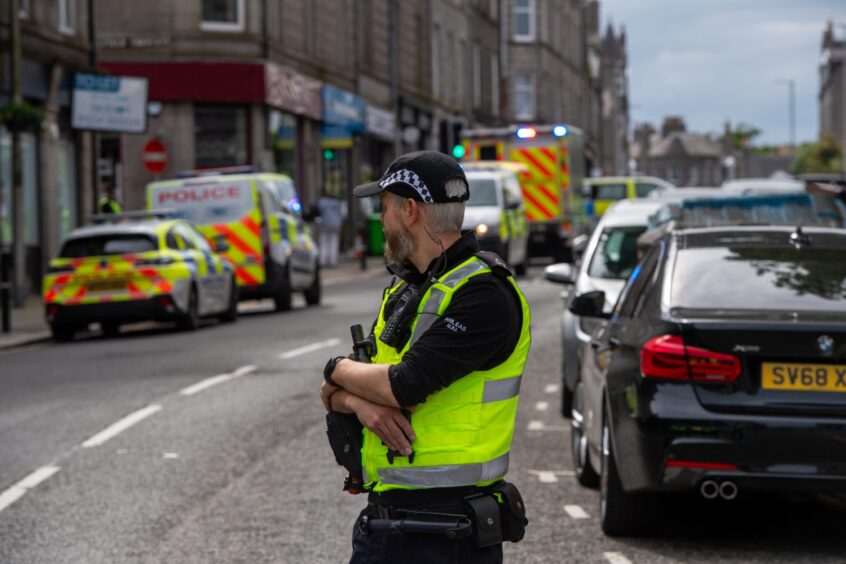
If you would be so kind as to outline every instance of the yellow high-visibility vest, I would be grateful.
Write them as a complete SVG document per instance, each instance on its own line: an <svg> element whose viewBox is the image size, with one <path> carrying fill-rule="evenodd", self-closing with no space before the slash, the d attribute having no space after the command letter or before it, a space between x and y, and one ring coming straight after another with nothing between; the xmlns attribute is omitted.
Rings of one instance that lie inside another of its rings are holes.
<svg viewBox="0 0 846 564"><path fill-rule="evenodd" d="M507 277L522 307L522 323L520 337L512 353L504 362L490 370L472 372L428 397L412 415L411 420L415 435L413 464L405 457L396 457L391 464L387 458L387 448L377 436L365 428L362 455L365 485L373 491L470 486L485 486L501 479L507 472L521 380L531 343L529 306L512 277ZM489 266L480 258L473 256L441 276L431 285L422 298L411 326L411 337L400 351L378 340L385 325L384 310L389 297L405 287L402 281L386 291L374 331L376 338L376 352L372 359L374 363L397 364L410 347L447 309L455 292L476 276L493 275Z"/></svg>

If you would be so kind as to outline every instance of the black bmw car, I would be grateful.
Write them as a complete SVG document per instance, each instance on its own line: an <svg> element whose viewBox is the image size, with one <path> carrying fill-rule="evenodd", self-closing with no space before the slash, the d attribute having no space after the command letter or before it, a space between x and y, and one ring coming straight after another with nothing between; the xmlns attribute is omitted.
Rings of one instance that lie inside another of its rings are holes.
<svg viewBox="0 0 846 564"><path fill-rule="evenodd" d="M610 316L603 314L603 292L588 292L573 299L569 308L576 314L602 319L591 343L582 348L580 379L575 388L572 421L574 461L578 481L587 486L600 484L601 526L608 535L647 534L656 524L663 493L696 491L705 498L730 500L749 491L846 492L846 229L779 227L729 227L670 231L652 245L630 277Z"/></svg>

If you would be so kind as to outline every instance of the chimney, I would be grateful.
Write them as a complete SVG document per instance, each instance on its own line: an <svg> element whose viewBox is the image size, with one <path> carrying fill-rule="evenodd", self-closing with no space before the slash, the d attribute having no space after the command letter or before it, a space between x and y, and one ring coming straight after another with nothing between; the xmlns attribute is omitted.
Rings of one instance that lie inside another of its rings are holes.
<svg viewBox="0 0 846 564"><path fill-rule="evenodd" d="M635 141L639 147L641 158L647 157L650 149L650 140L655 131L654 127L648 122L644 122L636 127L634 133L634 137Z"/></svg>
<svg viewBox="0 0 846 564"><path fill-rule="evenodd" d="M686 126L683 117L679 116L666 116L663 121L661 135L665 138L671 134L677 132L684 133L686 130Z"/></svg>

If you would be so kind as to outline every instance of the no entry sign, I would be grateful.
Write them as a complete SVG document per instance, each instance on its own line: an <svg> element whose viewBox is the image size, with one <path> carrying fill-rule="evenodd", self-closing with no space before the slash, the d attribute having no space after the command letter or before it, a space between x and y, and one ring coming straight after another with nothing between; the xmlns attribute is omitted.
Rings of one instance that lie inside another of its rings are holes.
<svg viewBox="0 0 846 564"><path fill-rule="evenodd" d="M144 165L149 172L154 173L160 173L166 168L167 162L167 154L165 146L159 140L153 139L146 143L143 150L143 159Z"/></svg>

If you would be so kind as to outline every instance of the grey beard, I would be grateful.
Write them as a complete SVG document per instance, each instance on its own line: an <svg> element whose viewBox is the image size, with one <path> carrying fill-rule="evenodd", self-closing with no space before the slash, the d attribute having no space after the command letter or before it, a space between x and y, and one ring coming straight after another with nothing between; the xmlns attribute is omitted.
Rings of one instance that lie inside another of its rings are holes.
<svg viewBox="0 0 846 564"><path fill-rule="evenodd" d="M410 232L401 225L399 231L395 233L385 233L386 239L384 249L384 254L389 263L401 264L407 260L414 250L415 244Z"/></svg>

